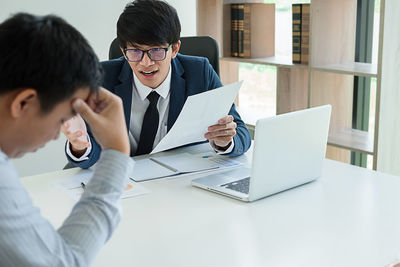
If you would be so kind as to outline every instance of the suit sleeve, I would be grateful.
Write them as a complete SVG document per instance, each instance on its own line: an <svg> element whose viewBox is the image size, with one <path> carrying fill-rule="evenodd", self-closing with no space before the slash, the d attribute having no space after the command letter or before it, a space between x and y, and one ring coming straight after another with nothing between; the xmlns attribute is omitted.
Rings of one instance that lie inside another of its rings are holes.
<svg viewBox="0 0 400 267"><path fill-rule="evenodd" d="M101 152L101 148L100 146L95 140L92 134L88 125L87 126L88 132L88 136L90 140L92 147L92 149L88 156L87 155L88 159L87 160L79 161L75 161L68 155L66 151L66 147L65 148L65 153L68 160L73 166L78 167L85 169L89 168L95 164L98 160L100 156ZM66 146L68 145L68 142L66 142Z"/></svg>
<svg viewBox="0 0 400 267"><path fill-rule="evenodd" d="M238 112L236 111L235 104L233 104L229 112L229 115L233 115L236 125L237 123L236 134L234 137L234 141L235 145L231 153L227 154L222 155L229 156L237 156L241 155L246 152L249 148L251 144L251 137L249 132L245 124L241 118ZM208 61L206 61L205 68L206 81L209 81L208 90L214 89L223 86L219 78Z"/></svg>

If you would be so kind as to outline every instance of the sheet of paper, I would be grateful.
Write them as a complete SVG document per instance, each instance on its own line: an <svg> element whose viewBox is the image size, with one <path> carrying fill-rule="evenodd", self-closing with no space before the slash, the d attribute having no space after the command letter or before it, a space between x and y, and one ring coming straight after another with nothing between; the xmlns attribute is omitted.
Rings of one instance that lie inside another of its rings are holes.
<svg viewBox="0 0 400 267"><path fill-rule="evenodd" d="M235 83L188 97L176 121L170 130L153 150L150 154L154 154L158 152L184 145L205 140L204 135L206 133L209 126L216 124L219 119L227 115L243 82L243 81Z"/></svg>
<svg viewBox="0 0 400 267"><path fill-rule="evenodd" d="M78 174L68 177L58 182L57 185L63 189L63 191L73 199L77 201L79 200L84 191L80 183L88 184L93 174L93 170L81 170ZM121 197L123 199L141 195L151 192L143 186L132 181L133 180L128 180L124 190Z"/></svg>
<svg viewBox="0 0 400 267"><path fill-rule="evenodd" d="M179 154L167 156L158 157L154 157L153 160L158 163L168 168L169 168L178 173L196 172L211 169L215 169L219 167L217 163L209 160L207 158L197 157L194 155L187 153L179 153Z"/></svg>
<svg viewBox="0 0 400 267"><path fill-rule="evenodd" d="M157 155L144 159L136 160L134 169L130 177L137 182L153 179L169 177L180 177L195 173L200 173L212 171L237 167L243 164L229 157L218 155L214 152L204 152L196 154L183 153L161 156Z"/></svg>
<svg viewBox="0 0 400 267"><path fill-rule="evenodd" d="M176 173L175 172L153 161L149 158L143 158L145 159L135 160L135 164L131 174L130 178L137 182L142 181L158 178L174 175Z"/></svg>

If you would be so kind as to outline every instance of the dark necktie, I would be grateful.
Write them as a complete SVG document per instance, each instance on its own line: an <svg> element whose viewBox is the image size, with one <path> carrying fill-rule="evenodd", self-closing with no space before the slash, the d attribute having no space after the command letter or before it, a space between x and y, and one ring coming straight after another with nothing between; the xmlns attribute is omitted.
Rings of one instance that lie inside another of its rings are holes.
<svg viewBox="0 0 400 267"><path fill-rule="evenodd" d="M147 97L150 103L145 113L143 120L141 132L138 147L135 155L147 154L151 152L156 134L158 129L159 119L159 114L157 108L157 103L159 98L159 94L155 91L152 91Z"/></svg>

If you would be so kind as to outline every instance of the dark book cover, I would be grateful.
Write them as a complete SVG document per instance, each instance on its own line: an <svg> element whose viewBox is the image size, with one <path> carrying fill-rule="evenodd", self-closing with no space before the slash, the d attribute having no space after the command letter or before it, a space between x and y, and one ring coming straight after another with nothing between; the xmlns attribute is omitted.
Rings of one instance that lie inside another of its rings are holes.
<svg viewBox="0 0 400 267"><path fill-rule="evenodd" d="M238 57L239 55L238 46L239 48L238 41L238 5L236 4L231 4L231 56L234 57Z"/></svg>
<svg viewBox="0 0 400 267"><path fill-rule="evenodd" d="M302 27L301 26L302 8L302 4L293 4L292 7L292 62L295 64L300 64L301 62L301 31Z"/></svg>
<svg viewBox="0 0 400 267"><path fill-rule="evenodd" d="M243 57L244 55L244 14L244 4L239 4L238 7L238 51L239 57Z"/></svg>
<svg viewBox="0 0 400 267"><path fill-rule="evenodd" d="M310 4L302 4L301 29L301 64L308 64L309 60L309 51L310 21Z"/></svg>
<svg viewBox="0 0 400 267"><path fill-rule="evenodd" d="M243 32L244 32L243 37L243 57L248 58L252 57L251 56L251 20L250 22L251 16L251 4L245 4L244 7L244 13Z"/></svg>

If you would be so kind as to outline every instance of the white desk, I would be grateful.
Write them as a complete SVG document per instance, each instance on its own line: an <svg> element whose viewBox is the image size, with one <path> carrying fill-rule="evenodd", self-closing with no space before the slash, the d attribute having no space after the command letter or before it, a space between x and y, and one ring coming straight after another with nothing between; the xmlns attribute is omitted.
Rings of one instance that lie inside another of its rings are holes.
<svg viewBox="0 0 400 267"><path fill-rule="evenodd" d="M400 258L400 177L388 175L325 159L323 177L316 182L251 203L245 203L196 188L189 185L193 176L170 179L161 179L140 183L150 190L150 194L123 200L124 218L111 239L101 251L94 262L94 266L171 266L175 267L202 266L247 266L304 266L375 267L384 266ZM74 202L54 185L54 180L76 173L76 169L22 178L22 182L26 186L34 201L42 210L42 214L58 227L70 211ZM246 161L248 156L243 156L242 160Z"/></svg>

